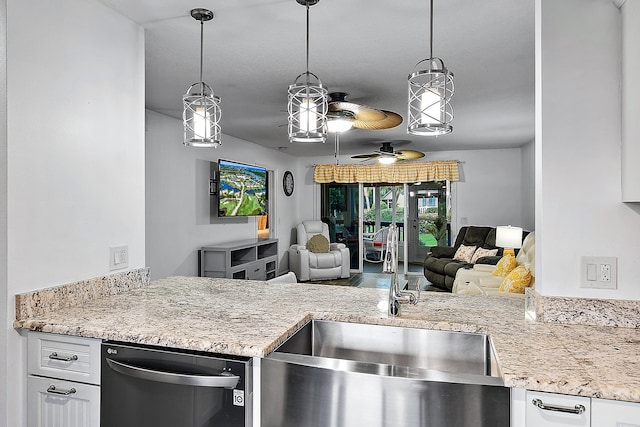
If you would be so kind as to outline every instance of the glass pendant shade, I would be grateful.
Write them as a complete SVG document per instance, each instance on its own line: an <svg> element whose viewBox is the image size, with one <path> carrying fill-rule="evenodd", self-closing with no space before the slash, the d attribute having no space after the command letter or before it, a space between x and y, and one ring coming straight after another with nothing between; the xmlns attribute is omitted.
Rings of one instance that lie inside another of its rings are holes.
<svg viewBox="0 0 640 427"><path fill-rule="evenodd" d="M433 55L433 0L430 0L430 21L429 30L430 34L429 51L429 59L424 59L417 63L412 74L408 75L408 117L407 130L410 135L436 136L452 132L453 128L451 124L454 116L451 101L454 94L454 85L453 74L446 67L443 60Z"/></svg>
<svg viewBox="0 0 640 427"><path fill-rule="evenodd" d="M328 92L317 77L312 73L307 72L302 74L297 78L295 83L289 86L288 95L288 130L290 142L305 143L303 142L322 143L326 142L327 130L326 126L328 105ZM302 76L306 77L305 82L298 82Z"/></svg>
<svg viewBox="0 0 640 427"><path fill-rule="evenodd" d="M200 23L200 81L191 85L183 97L183 124L184 132L183 145L194 147L217 148L221 143L221 130L220 121L221 117L220 98L214 95L212 88L203 81L203 30L204 22L212 20L214 16L212 11L201 8L191 9L191 16Z"/></svg>
<svg viewBox="0 0 640 427"><path fill-rule="evenodd" d="M319 0L296 0L297 3L306 7L306 71L298 76L293 84L288 87L288 131L289 141L295 143L326 143L327 130L328 92L317 76L309 71L309 10L310 6L317 4Z"/></svg>
<svg viewBox="0 0 640 427"><path fill-rule="evenodd" d="M418 68L421 64L428 63L428 68L412 72L408 79L408 93L409 97L408 110L408 133L418 135L439 135L448 133L452 131L453 109L450 103L454 93L453 73L448 70L440 58L430 58L419 62L414 68Z"/></svg>
<svg viewBox="0 0 640 427"><path fill-rule="evenodd" d="M195 147L208 147L217 148L221 143L221 130L220 121L221 117L220 98L214 95L212 89L205 83L201 82L192 84L183 98L184 145Z"/></svg>

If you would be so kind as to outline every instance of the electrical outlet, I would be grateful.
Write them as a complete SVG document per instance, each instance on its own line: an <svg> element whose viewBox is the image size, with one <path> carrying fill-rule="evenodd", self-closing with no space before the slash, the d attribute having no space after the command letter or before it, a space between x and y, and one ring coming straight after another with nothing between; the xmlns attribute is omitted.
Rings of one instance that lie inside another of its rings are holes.
<svg viewBox="0 0 640 427"><path fill-rule="evenodd" d="M121 246L114 246L110 247L109 269L110 271L128 268L128 245L123 245Z"/></svg>
<svg viewBox="0 0 640 427"><path fill-rule="evenodd" d="M604 289L617 289L617 257L582 257L581 280L580 286L583 288Z"/></svg>

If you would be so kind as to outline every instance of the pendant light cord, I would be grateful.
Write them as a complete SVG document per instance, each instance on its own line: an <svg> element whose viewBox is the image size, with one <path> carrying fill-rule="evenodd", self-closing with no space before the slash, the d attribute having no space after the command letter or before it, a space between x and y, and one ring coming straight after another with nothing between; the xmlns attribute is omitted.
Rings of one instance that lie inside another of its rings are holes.
<svg viewBox="0 0 640 427"><path fill-rule="evenodd" d="M433 58L433 0L430 0L430 46L429 59Z"/></svg>
<svg viewBox="0 0 640 427"><path fill-rule="evenodd" d="M202 16L200 20L201 24L200 46L200 76L201 92L201 96L205 95L204 94L203 70L203 26L204 20L203 22Z"/></svg>
<svg viewBox="0 0 640 427"><path fill-rule="evenodd" d="M307 0L306 3L306 81L308 87L309 81L309 1Z"/></svg>

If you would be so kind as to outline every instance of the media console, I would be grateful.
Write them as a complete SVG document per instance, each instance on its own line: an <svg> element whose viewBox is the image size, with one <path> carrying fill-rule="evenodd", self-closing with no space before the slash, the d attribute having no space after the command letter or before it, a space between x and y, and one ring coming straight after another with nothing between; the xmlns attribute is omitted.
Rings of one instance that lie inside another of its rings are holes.
<svg viewBox="0 0 640 427"><path fill-rule="evenodd" d="M256 280L266 280L276 277L277 273L278 245L278 240L273 238L259 238L218 244L210 246L200 247L200 277L207 277Z"/></svg>

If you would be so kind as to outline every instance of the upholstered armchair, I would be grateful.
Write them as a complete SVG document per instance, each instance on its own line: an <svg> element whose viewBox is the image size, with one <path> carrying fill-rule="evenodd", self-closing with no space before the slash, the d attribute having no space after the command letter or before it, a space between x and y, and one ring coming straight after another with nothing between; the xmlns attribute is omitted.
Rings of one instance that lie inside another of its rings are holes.
<svg viewBox="0 0 640 427"><path fill-rule="evenodd" d="M297 244L289 246L289 269L294 272L300 281L319 280L325 280L349 277L350 263L349 249L343 243L329 243L329 226L321 221L304 221L297 226Z"/></svg>

